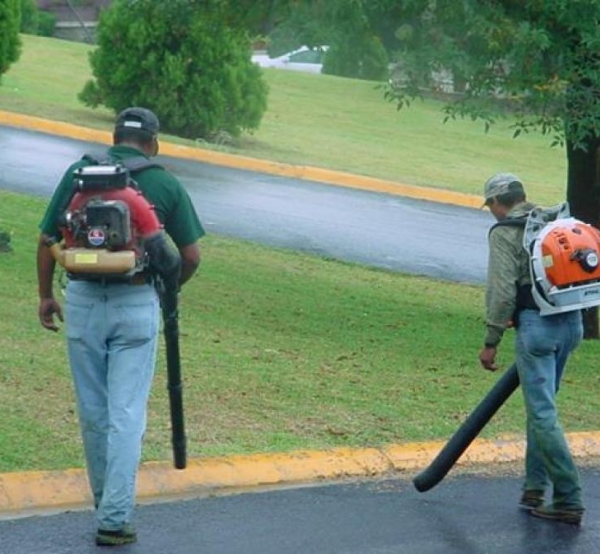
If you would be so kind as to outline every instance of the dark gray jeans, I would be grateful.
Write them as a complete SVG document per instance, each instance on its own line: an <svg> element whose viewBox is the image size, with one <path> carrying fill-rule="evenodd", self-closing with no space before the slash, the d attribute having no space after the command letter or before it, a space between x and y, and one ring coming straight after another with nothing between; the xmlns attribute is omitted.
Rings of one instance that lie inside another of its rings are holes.
<svg viewBox="0 0 600 554"><path fill-rule="evenodd" d="M526 474L525 489L546 490L553 485L553 503L556 507L573 508L583 508L580 479L559 421L555 399L569 355L581 341L583 336L582 316L579 311L543 317L535 310L525 310L520 314L516 340L517 368L524 397L527 417L527 445L525 465Z"/></svg>

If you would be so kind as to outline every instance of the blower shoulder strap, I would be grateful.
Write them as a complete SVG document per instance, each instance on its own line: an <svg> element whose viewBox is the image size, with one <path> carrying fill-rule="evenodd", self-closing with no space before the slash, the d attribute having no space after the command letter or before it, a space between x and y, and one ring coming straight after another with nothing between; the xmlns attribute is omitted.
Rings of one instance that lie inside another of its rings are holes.
<svg viewBox="0 0 600 554"><path fill-rule="evenodd" d="M91 154L85 154L81 159L92 165L115 164L119 164L126 168L131 174L135 174L150 168L159 168L164 169L162 165L141 155L128 158L121 160L116 160L107 156L101 157L97 157Z"/></svg>
<svg viewBox="0 0 600 554"><path fill-rule="evenodd" d="M490 229L490 233L497 227L503 226L524 227L527 238L525 243L529 244L536 234L549 223L559 219L564 219L570 217L568 202L564 202L555 206L545 208L543 207L534 207L525 215L517 217L509 217L494 224Z"/></svg>
<svg viewBox="0 0 600 554"><path fill-rule="evenodd" d="M136 157L128 158L120 162L127 169L133 174L138 173L146 169L153 168L157 168L164 169L163 166L153 161L148 159L143 156L138 156Z"/></svg>
<svg viewBox="0 0 600 554"><path fill-rule="evenodd" d="M507 218L503 220L497 222L490 228L489 233L498 227L520 227L524 228L527 222L528 214L527 215L518 217L511 218Z"/></svg>

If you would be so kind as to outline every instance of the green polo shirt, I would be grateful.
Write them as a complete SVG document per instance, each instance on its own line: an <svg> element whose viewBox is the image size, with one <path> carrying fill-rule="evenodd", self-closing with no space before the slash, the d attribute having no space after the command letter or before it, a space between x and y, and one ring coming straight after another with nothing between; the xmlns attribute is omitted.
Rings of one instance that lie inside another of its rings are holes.
<svg viewBox="0 0 600 554"><path fill-rule="evenodd" d="M187 192L183 186L171 173L160 167L152 167L135 174L134 178L145 197L155 208L156 213L166 232L178 247L183 247L194 243L205 234L204 230ZM58 218L65 209L73 188L73 173L76 169L89 165L90 161L80 160L69 167L56 189L39 227L42 233L58 238L62 238L58 225ZM130 146L116 146L110 147L106 155L115 162L142 155L140 151Z"/></svg>

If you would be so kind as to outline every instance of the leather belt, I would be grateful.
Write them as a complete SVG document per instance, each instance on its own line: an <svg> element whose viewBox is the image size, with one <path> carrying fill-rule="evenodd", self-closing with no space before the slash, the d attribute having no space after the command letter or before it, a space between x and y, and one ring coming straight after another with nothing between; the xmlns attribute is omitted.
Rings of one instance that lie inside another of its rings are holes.
<svg viewBox="0 0 600 554"><path fill-rule="evenodd" d="M126 284L135 286L153 284L153 279L151 274L143 272L141 273L137 273L130 277L118 278L120 277L104 277L101 275L90 276L89 274L84 276L75 274L69 274L69 279L73 280L97 283L104 285L117 284Z"/></svg>

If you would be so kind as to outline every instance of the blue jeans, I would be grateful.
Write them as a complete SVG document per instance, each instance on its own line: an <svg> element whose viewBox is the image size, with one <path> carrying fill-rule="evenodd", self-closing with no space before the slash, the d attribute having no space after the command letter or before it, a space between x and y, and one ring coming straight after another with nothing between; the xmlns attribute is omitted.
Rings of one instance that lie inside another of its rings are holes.
<svg viewBox="0 0 600 554"><path fill-rule="evenodd" d="M146 409L154 372L159 324L159 301L155 290L151 285L103 284L81 281L68 281L65 313L69 360L73 377L89 480L96 508L99 527L108 530L118 530L131 520L135 502L136 476L141 457L142 441L146 423Z"/></svg>
<svg viewBox="0 0 600 554"><path fill-rule="evenodd" d="M520 313L516 339L517 369L524 397L527 417L527 444L525 466L526 476L524 489L546 490L551 483L553 487L553 502L556 506L570 508L583 508L579 475L559 421L555 399L569 355L581 341L583 334L582 317L579 311L543 317L535 310L525 310Z"/></svg>

